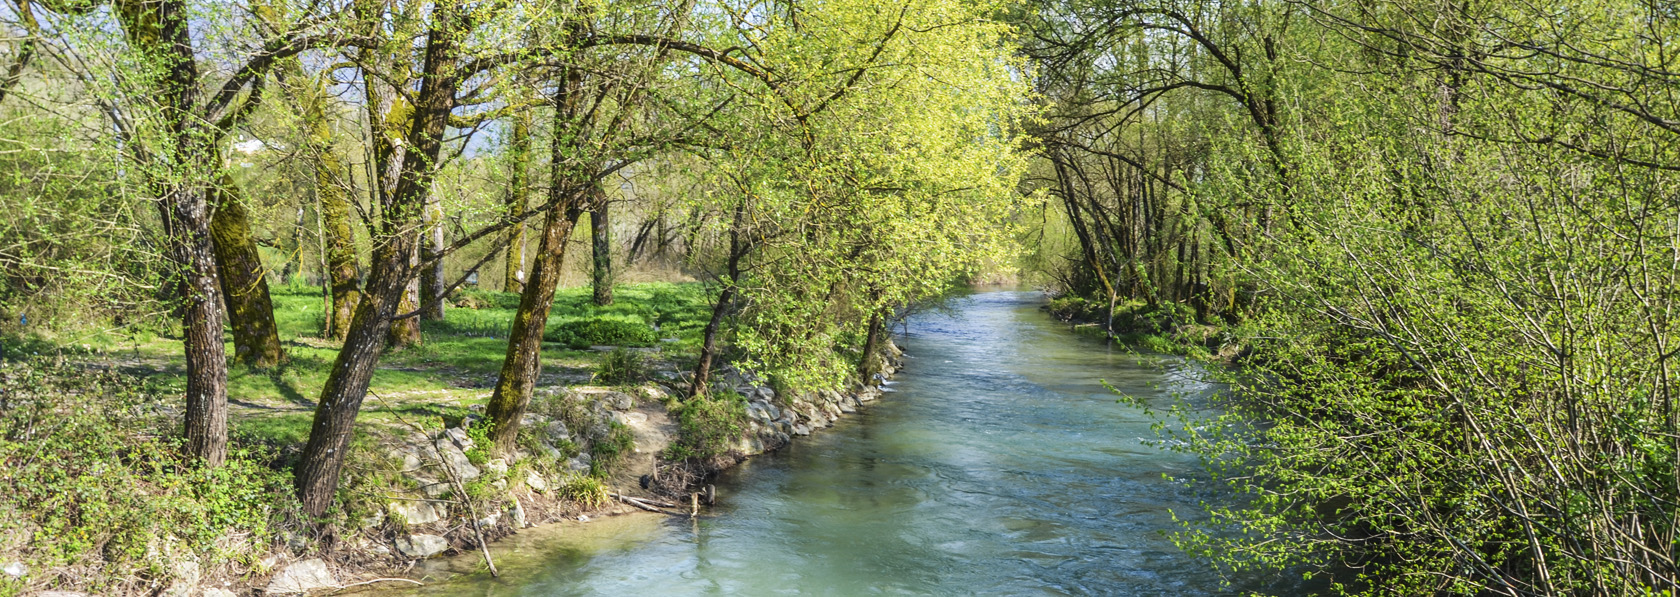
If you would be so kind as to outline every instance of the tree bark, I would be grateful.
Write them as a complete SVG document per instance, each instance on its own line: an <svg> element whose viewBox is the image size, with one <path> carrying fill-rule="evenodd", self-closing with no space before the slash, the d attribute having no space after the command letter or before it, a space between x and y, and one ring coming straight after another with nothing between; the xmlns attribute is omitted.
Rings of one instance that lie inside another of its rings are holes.
<svg viewBox="0 0 1680 597"><path fill-rule="evenodd" d="M471 27L471 19L455 1L442 1L432 6L432 25L427 35L422 84L406 138L411 148L399 171L393 191L386 202L379 236L375 243L373 271L368 287L319 399L308 441L295 470L295 483L304 512L317 516L325 513L332 503L355 422L397 306L414 273L412 263L420 236L419 221L441 152L447 119L455 103L455 72L460 50L458 43Z"/></svg>
<svg viewBox="0 0 1680 597"><path fill-rule="evenodd" d="M544 228L530 276L522 294L520 306L512 325L506 354L495 389L485 412L492 423L492 439L499 454L511 454L516 447L517 434L541 369L540 357L541 344L548 316L562 271L564 256L574 225L581 215L580 210L555 207L546 215Z"/></svg>
<svg viewBox="0 0 1680 597"><path fill-rule="evenodd" d="M860 381L866 385L870 383L873 376L881 371L880 360L877 354L881 349L881 337L884 331L883 321L879 314L875 314L870 319L861 361L859 368Z"/></svg>
<svg viewBox="0 0 1680 597"><path fill-rule="evenodd" d="M421 341L420 317L406 317L392 322L387 334L386 347L392 349L400 349L419 345ZM419 308L421 283L419 279L411 278L405 287L404 291L400 297L396 311L398 315L410 313Z"/></svg>
<svg viewBox="0 0 1680 597"><path fill-rule="evenodd" d="M592 278L593 300L596 305L605 306L613 303L613 282L611 248L611 236L608 201L603 191L597 188L594 192L595 198L590 212L593 260L593 274Z"/></svg>
<svg viewBox="0 0 1680 597"><path fill-rule="evenodd" d="M119 3L115 12L130 43L156 61L156 98L169 140L167 154L147 157L135 163L163 169L146 175L155 194L168 255L174 267L183 307L183 342L187 371L184 430L187 453L213 468L224 463L227 449L226 353L222 337L222 300L210 227L213 207L211 172L217 171L216 131L197 113L199 78L190 32L190 10L182 0Z"/></svg>
<svg viewBox="0 0 1680 597"><path fill-rule="evenodd" d="M516 218L524 215L530 193L528 173L531 141L529 112L522 112L514 118L509 150L512 161L508 194L506 203L508 216ZM525 281L525 230L522 222L508 228L503 292L523 292Z"/></svg>
<svg viewBox="0 0 1680 597"><path fill-rule="evenodd" d="M243 195L230 175L223 174L216 190L219 196L218 206L210 223L215 259L235 347L235 359L253 368L268 368L278 365L284 357L278 334L265 270L251 232L248 213Z"/></svg>
<svg viewBox="0 0 1680 597"><path fill-rule="evenodd" d="M551 147L549 199L554 205L547 214L539 247L521 297L521 305L510 330L508 346L497 384L486 410L487 417L492 421L492 439L499 454L513 454L522 419L541 369L540 354L542 337L562 269L564 257L575 224L581 216L581 200L593 186L593 172L585 173L569 156L574 150L575 136L563 133L577 130L579 123L574 122L582 81L580 71L567 71L554 107L554 137Z"/></svg>
<svg viewBox="0 0 1680 597"><path fill-rule="evenodd" d="M287 59L277 70L279 78L292 90L292 94L302 113L307 132L305 149L312 163L314 174L314 192L321 222L327 285L330 296L330 304L323 323L323 336L341 341L345 339L361 295L354 223L351 217L351 205L346 193L347 173L332 145L334 134L327 113L327 94L318 81L304 77L299 60Z"/></svg>
<svg viewBox="0 0 1680 597"><path fill-rule="evenodd" d="M432 321L442 321L445 316L444 296L448 283L445 278L443 259L435 259L445 248L442 207L435 194L430 196L423 220L426 224L429 243L421 252L424 261L432 264L422 269L419 288L419 298L422 308L419 318Z"/></svg>

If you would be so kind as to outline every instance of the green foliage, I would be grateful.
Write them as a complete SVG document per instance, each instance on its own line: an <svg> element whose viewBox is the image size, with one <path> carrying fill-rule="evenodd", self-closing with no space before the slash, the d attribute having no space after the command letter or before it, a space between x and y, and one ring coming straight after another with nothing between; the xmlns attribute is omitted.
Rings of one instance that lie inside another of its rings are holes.
<svg viewBox="0 0 1680 597"><path fill-rule="evenodd" d="M0 512L14 513L0 518L0 535L33 538L25 545L0 543L0 554L27 562L32 570L45 571L72 564L100 571L95 581L152 575L168 566L161 553L198 554L210 565L266 552L270 539L297 513L288 474L265 466L274 456L266 451L235 447L222 468L206 469L182 461L177 443L166 434L135 434L136 429L168 429L154 414L164 404L160 397L137 392L133 380L37 362L0 362L0 460L9 464L0 485ZM245 541L226 541L233 536L245 536Z"/></svg>
<svg viewBox="0 0 1680 597"><path fill-rule="evenodd" d="M605 356L595 372L595 380L601 383L616 385L639 383L648 378L648 368L645 357L639 352L618 347Z"/></svg>
<svg viewBox="0 0 1680 597"><path fill-rule="evenodd" d="M616 421L610 421L607 426L606 436L594 440L590 446L591 456L590 467L590 475L594 477L607 477L622 458L634 448L634 432L627 426Z"/></svg>
<svg viewBox="0 0 1680 597"><path fill-rule="evenodd" d="M610 500L608 489L603 481L593 476L569 474L559 480L557 484L557 495L563 499L570 501L585 509L599 509L608 504Z"/></svg>
<svg viewBox="0 0 1680 597"><path fill-rule="evenodd" d="M564 344L574 349L582 349L597 345L644 347L652 345L657 339L654 330L640 319L628 317L595 316L590 318L570 320L550 327L545 331L544 340Z"/></svg>
<svg viewBox="0 0 1680 597"><path fill-rule="evenodd" d="M747 399L733 392L709 394L676 404L671 410L678 420L680 432L679 439L666 450L665 457L671 460L702 459L724 454L730 450L735 441L741 438L748 428L749 419L746 411Z"/></svg>

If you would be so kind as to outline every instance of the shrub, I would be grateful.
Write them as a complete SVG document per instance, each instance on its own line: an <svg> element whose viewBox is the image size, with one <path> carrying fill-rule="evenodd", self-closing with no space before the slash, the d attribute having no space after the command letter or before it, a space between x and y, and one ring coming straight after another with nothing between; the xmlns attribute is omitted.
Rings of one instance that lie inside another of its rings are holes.
<svg viewBox="0 0 1680 597"><path fill-rule="evenodd" d="M582 349L597 345L628 346L649 346L658 341L654 330L641 321L601 317L594 317L564 322L550 328L544 335L544 340L566 344L569 348Z"/></svg>
<svg viewBox="0 0 1680 597"><path fill-rule="evenodd" d="M30 537L28 544L14 545L0 539L0 559L19 560L38 572L33 578L51 578L54 567L77 566L98 572L78 575L92 583L82 589L123 591L98 584L153 577L167 564L159 553L202 554L206 566L263 553L284 523L298 515L287 474L264 466L274 455L235 446L222 467L210 470L182 460L173 421L156 416L166 403L159 397L142 392L134 379L30 362L0 362L0 462L7 462L0 495L0 537ZM244 541L228 542L227 537L245 537Z"/></svg>
<svg viewBox="0 0 1680 597"><path fill-rule="evenodd" d="M640 352L629 350L619 346L609 353L596 370L595 381L612 385L639 383L647 378L647 365L643 356Z"/></svg>
<svg viewBox="0 0 1680 597"><path fill-rule="evenodd" d="M590 475L596 477L603 477L609 474L613 468L625 454L631 451L634 446L634 434L630 428L616 421L609 423L608 432L605 437L596 439L591 445L591 468Z"/></svg>
<svg viewBox="0 0 1680 597"><path fill-rule="evenodd" d="M609 493L604 483L600 480L590 476L571 474L565 476L559 481L557 493L561 498L571 501L587 509L597 509L606 505L610 499Z"/></svg>
<svg viewBox="0 0 1680 597"><path fill-rule="evenodd" d="M666 457L672 460L707 458L725 453L746 430L748 422L745 398L732 392L699 397L679 404L672 410L678 419L680 431L679 440L668 449Z"/></svg>

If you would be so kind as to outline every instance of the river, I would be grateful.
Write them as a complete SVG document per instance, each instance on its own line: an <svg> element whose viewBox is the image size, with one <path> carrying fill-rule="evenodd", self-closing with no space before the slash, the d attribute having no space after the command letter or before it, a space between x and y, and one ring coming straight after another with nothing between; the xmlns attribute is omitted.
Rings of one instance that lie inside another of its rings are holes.
<svg viewBox="0 0 1680 597"><path fill-rule="evenodd" d="M1179 551L1164 534L1177 529L1171 513L1195 517L1203 492L1178 480L1198 475L1195 459L1149 447L1151 421L1135 408L1119 404L1098 380L1105 379L1123 391L1165 407L1175 394L1216 392L1177 359L1129 354L1077 336L1039 310L1043 295L1032 292L981 292L953 300L953 313L916 315L898 341L908 354L905 367L882 399L825 431L725 472L718 481L720 503L695 520L653 516L619 516L529 530L498 545L501 579L476 574L425 587L425 595L718 595L1015 594L1190 595L1237 594L1257 586L1226 586L1209 566ZM424 567L434 576L482 565L473 555Z"/></svg>

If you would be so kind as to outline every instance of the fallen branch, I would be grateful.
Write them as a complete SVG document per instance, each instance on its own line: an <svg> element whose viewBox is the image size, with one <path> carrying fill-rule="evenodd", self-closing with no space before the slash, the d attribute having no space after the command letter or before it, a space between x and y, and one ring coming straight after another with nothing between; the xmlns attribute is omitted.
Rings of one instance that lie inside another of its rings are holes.
<svg viewBox="0 0 1680 597"><path fill-rule="evenodd" d="M391 577L393 578L380 578L349 584L336 586L334 591L335 595L339 591L349 588L383 582L404 582L411 583L418 586L424 586L424 582L416 581L411 579Z"/></svg>

